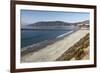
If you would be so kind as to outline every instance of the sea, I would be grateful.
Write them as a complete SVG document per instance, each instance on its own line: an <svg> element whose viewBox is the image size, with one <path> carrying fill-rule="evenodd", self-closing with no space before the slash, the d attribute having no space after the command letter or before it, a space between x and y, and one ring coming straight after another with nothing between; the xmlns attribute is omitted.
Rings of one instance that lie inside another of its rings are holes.
<svg viewBox="0 0 100 73"><path fill-rule="evenodd" d="M60 37L65 34L70 32L71 31L73 30L30 30L24 29L26 30L21 30L21 48L23 48L33 44L36 44L42 42L46 40L52 40L58 37Z"/></svg>

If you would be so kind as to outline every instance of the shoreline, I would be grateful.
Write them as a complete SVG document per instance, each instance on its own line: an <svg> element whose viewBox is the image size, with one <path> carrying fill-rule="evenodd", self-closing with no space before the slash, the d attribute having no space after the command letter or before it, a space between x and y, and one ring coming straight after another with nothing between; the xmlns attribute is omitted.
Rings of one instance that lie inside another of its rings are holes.
<svg viewBox="0 0 100 73"><path fill-rule="evenodd" d="M89 30L83 29L81 29L77 31L68 36L63 38L63 39L56 42L52 44L48 45L45 47L39 50L34 52L31 50L33 52L28 53L24 55L21 55L21 62L24 62L22 63L27 62L38 62L51 61L55 61L58 60L56 61L60 60L58 61L65 59L63 58L67 56L68 58L70 54L74 55L72 54L77 51L77 49L78 51L80 46L80 49L83 45L83 42L88 40L87 36L88 38L89 36Z"/></svg>
<svg viewBox="0 0 100 73"><path fill-rule="evenodd" d="M30 52L34 52L39 50L45 47L58 41L64 39L62 38L66 37L71 34L79 30L73 30L71 31L70 31L61 35L57 36L56 38L51 40L47 40L40 42L39 43L30 45L23 48L21 48L21 55L22 55L26 54ZM32 48L33 48L33 49L32 50Z"/></svg>

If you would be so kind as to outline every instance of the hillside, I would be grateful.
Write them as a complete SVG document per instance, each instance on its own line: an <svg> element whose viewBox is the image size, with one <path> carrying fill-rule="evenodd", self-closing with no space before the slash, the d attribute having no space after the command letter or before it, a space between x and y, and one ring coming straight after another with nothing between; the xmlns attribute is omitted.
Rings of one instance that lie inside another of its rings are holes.
<svg viewBox="0 0 100 73"><path fill-rule="evenodd" d="M85 21L75 23L78 24L89 24L91 22L89 20L85 20Z"/></svg>
<svg viewBox="0 0 100 73"><path fill-rule="evenodd" d="M73 25L74 26L77 26L79 24L89 24L89 20L87 20L83 21L74 23L70 23L61 21L43 21L30 24L29 24L25 26L21 27L21 29L74 29Z"/></svg>
<svg viewBox="0 0 100 73"><path fill-rule="evenodd" d="M31 26L68 26L73 25L73 23L69 23L61 21L45 21L43 22L38 22L28 25Z"/></svg>

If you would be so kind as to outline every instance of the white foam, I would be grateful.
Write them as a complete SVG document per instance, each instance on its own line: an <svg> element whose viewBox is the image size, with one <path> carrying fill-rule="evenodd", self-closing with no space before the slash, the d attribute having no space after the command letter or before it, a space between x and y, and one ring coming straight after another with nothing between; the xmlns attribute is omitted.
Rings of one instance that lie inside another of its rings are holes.
<svg viewBox="0 0 100 73"><path fill-rule="evenodd" d="M71 31L66 33L65 33L59 36L56 37L59 38L66 36L71 33L75 31Z"/></svg>

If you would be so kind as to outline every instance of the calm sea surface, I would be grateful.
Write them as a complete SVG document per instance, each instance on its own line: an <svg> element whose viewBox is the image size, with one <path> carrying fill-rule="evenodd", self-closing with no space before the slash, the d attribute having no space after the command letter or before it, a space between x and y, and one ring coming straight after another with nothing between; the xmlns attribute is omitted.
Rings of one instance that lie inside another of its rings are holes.
<svg viewBox="0 0 100 73"><path fill-rule="evenodd" d="M56 38L56 37L68 32L72 30L21 30L21 48L25 47L29 45L35 44L46 40L51 40Z"/></svg>

